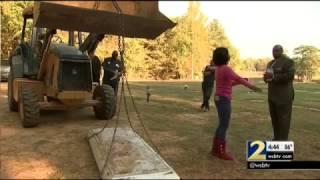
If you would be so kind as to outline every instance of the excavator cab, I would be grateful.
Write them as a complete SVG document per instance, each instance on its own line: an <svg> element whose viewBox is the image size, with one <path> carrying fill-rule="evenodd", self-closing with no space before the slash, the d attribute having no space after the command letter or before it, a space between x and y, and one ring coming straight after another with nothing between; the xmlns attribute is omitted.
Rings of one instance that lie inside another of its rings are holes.
<svg viewBox="0 0 320 180"><path fill-rule="evenodd" d="M36 127L40 122L39 114L42 109L51 110L66 110L78 107L92 106L97 119L111 119L115 111L115 93L111 86L105 85L100 85L92 89L92 78L91 61L88 56L88 52L93 52L99 43L104 38L105 34L112 35L120 35L125 37L154 39L166 30L176 25L158 11L158 2L154 1L65 1L35 1L33 7L26 8L23 13L24 18L20 43L10 57L10 64L11 68L8 80L8 95L9 107L11 111L19 111L23 126L26 127ZM64 43L56 37L57 29L69 32L68 43ZM30 19L33 22L31 40L25 40L26 24ZM82 37L81 32L85 32L90 33L82 43ZM75 32L78 32L78 47L75 46Z"/></svg>
<svg viewBox="0 0 320 180"><path fill-rule="evenodd" d="M12 54L14 58L10 58L10 64L14 64L13 72L14 78L17 77L28 77L32 79L36 76L38 69L38 62L39 62L36 58L36 54L35 47L34 49L35 43L30 39L26 39L26 29L27 23L28 21L32 21L33 15L33 9L29 7L29 8L24 9L23 14L23 22L22 31L18 46L15 48ZM34 34L35 30L33 30L33 36L37 36Z"/></svg>

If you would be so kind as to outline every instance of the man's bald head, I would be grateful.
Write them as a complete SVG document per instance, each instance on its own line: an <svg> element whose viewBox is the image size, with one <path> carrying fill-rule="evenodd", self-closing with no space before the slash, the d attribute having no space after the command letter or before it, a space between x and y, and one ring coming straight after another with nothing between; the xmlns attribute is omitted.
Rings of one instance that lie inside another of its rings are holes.
<svg viewBox="0 0 320 180"><path fill-rule="evenodd" d="M283 54L283 47L280 45L275 45L273 48L273 57L276 59L282 56Z"/></svg>
<svg viewBox="0 0 320 180"><path fill-rule="evenodd" d="M114 50L112 53L112 58L117 59L118 55L118 51Z"/></svg>

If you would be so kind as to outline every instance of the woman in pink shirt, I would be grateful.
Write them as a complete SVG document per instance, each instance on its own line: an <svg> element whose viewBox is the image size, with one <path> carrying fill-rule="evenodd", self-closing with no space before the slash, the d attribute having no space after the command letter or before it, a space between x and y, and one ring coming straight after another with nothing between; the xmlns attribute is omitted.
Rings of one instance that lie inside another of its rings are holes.
<svg viewBox="0 0 320 180"><path fill-rule="evenodd" d="M263 91L261 89L255 86L248 82L248 80L243 78L238 75L227 65L230 59L228 49L223 47L219 47L214 50L213 57L214 64L216 65L215 70L216 91L215 92L215 103L218 114L219 120L219 124L216 130L215 135L213 141L211 153L219 158L226 160L233 160L232 156L226 152L226 134L230 119L231 111L232 87L236 85L241 84L255 91L259 92Z"/></svg>

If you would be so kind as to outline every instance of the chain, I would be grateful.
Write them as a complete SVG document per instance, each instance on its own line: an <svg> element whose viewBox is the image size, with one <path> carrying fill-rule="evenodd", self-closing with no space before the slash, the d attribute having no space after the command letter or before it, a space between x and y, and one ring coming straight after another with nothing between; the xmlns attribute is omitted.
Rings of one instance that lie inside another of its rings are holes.
<svg viewBox="0 0 320 180"><path fill-rule="evenodd" d="M115 106L113 108L117 108L118 106L117 119L119 119L119 115L121 103L121 98L122 94L120 94L120 100L119 105L117 99L119 93L118 92L118 87L117 85L115 92L115 97L114 95L115 100L115 104L114 102ZM92 135L87 138L89 140L94 136L96 136L100 134L100 133L104 131L104 130L107 126L108 125L108 121L106 121L106 122L101 130L97 132L92 134ZM112 110L111 112L113 112L113 109Z"/></svg>
<svg viewBox="0 0 320 180"><path fill-rule="evenodd" d="M106 121L106 122L101 130L97 132L92 134L92 135L87 138L89 140L94 136L96 136L102 132L103 132L106 127L107 127L108 123L108 121ZM121 101L120 101L118 105L117 106L118 101L117 103L118 89L118 87L116 87L115 93L116 91L115 98L115 105L117 105L112 108L116 108L118 107L120 108L119 104L121 105ZM121 110L119 109L118 109L119 112ZM120 96L122 96L121 93ZM117 119L119 118L118 116ZM120 99L121 100L121 97Z"/></svg>
<svg viewBox="0 0 320 180"><path fill-rule="evenodd" d="M126 84L129 94L130 97L135 111L137 115L137 117L148 139L151 144L163 159L163 156L156 145L154 143L150 136L150 135L147 130L144 124L140 115L140 112L139 112L134 99L132 93L127 79L125 79Z"/></svg>
<svg viewBox="0 0 320 180"><path fill-rule="evenodd" d="M102 169L101 172L100 177L103 177L105 170L109 161L115 139L116 132L118 128L118 124L120 115L121 105L122 99L124 95L124 76L122 76L121 81L121 85L120 100L118 105L118 109L115 127L113 133L112 139L111 142L110 147L105 160L103 164L104 164ZM121 58L122 63L124 59L124 57L123 59L124 49L124 38L119 35L118 38L118 46ZM124 30L123 28L123 24L122 14L121 10L118 5L117 2L113 1L112 1L115 7L120 15L121 24L120 24L122 32L121 34L123 35ZM116 91L115 102L116 102L117 102L118 88L119 87L116 87ZM125 109L127 114L128 119L129 119L127 107L125 105ZM106 125L105 125L103 129L98 133L100 133L105 129ZM130 120L129 120L131 128L132 128L132 125ZM121 48L121 37L122 39L122 43L123 43ZM124 96L124 101L126 101L125 98ZM122 50L123 48L123 52Z"/></svg>
<svg viewBox="0 0 320 180"><path fill-rule="evenodd" d="M118 125L120 114L122 98L123 98L124 86L124 81L122 76L121 80L122 84L121 82L121 87L120 100L118 106L117 119L116 117L115 127L113 133L111 142L110 147L105 160L103 164L104 164L101 172L100 177L103 177L103 175L107 166L108 162L109 161L112 149L115 139L115 136L117 131Z"/></svg>
<svg viewBox="0 0 320 180"><path fill-rule="evenodd" d="M143 122L133 97L126 75L124 74L123 78L124 78L129 94L130 97L136 114L137 114L137 117L141 125L143 130L152 146L153 146L160 156L160 157L164 157L163 156L156 145L155 145L150 136ZM125 41L123 35L124 37L124 16L123 16L121 8L118 5L116 1L113 1L113 3L115 7L120 15L120 24L121 34L122 36L119 35L118 37L118 41L119 51L122 52L121 55L121 59L123 62L124 64L124 60L123 56L125 51ZM127 108L126 98L124 95L124 101L126 109L126 111L129 123L133 131L134 131L129 115ZM121 46L122 44L122 48ZM124 51L121 51L122 50Z"/></svg>
<svg viewBox="0 0 320 180"><path fill-rule="evenodd" d="M124 31L122 19L123 20L121 17L122 17L122 12L116 1L112 1L114 6L118 12L120 16L121 19L119 20L121 21L120 26L121 26L120 29L122 30L122 34L121 32L122 35ZM119 35L118 38L118 46L119 52L123 52L120 50L124 49L124 38ZM93 134L87 138L89 139L99 134L106 128L108 123L105 123L104 127L98 132ZM99 7L100 3L100 1L96 2L95 1L93 8L96 9ZM117 104L118 88L117 86L115 92L116 92L115 99L115 104ZM123 57L122 53L120 53L121 57L122 62L124 58ZM122 38L122 43L123 43L121 48L121 40ZM122 95L123 94L119 95L122 96Z"/></svg>
<svg viewBox="0 0 320 180"><path fill-rule="evenodd" d="M125 40L124 35L125 35L124 18L123 13L117 2L113 0L113 4L119 15L120 23L120 34L118 36L118 48L120 53L122 53L119 55L123 56L125 49ZM121 57L122 59L124 58L122 57Z"/></svg>
<svg viewBox="0 0 320 180"><path fill-rule="evenodd" d="M106 168L111 154L112 149L115 139L116 131L117 131L120 113L122 98L123 98L125 110L129 124L132 130L137 133L133 127L133 125L131 121L128 109L124 87L126 84L128 91L129 95L133 105L135 112L144 132L152 146L153 146L159 155L159 156L163 158L163 156L156 145L155 145L150 136L143 122L133 97L132 94L125 72L121 78L121 87L120 100L118 105L118 109L115 127L114 130L111 143L110 148L107 155L100 175L101 178L104 173ZM117 2L116 1L112 1L115 8L120 16L120 29L121 33L118 36L118 48L120 53L120 57L123 64L125 67L124 62L125 45L124 30L124 18L121 10ZM89 137L89 139L93 136L94 136L100 133L106 128L107 124L107 122L104 127L97 133L96 133ZM115 89L117 93L115 97L117 97L118 93L118 88ZM117 104L117 98L115 99L116 103L114 104Z"/></svg>
<svg viewBox="0 0 320 180"><path fill-rule="evenodd" d="M128 108L128 107L126 99L125 91L123 91L124 101L124 105L127 117L129 124L131 128L134 132L136 132L132 124L129 113ZM125 75L124 78L125 79L126 79Z"/></svg>

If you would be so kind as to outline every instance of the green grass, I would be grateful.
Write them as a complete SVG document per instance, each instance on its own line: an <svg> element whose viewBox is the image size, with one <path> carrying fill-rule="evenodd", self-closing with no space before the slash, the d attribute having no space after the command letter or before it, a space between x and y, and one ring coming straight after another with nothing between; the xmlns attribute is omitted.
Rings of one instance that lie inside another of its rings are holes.
<svg viewBox="0 0 320 180"><path fill-rule="evenodd" d="M259 80L254 81L260 87L264 89L264 94L248 93L250 91L241 85L233 89L232 114L232 118L230 126L228 130L228 137L229 149L236 158L236 162L228 162L217 159L209 155L212 137L217 125L217 114L211 98L211 110L206 113L198 111L202 99L200 82L130 82L133 94L145 124L154 142L160 150L167 161L178 173L183 178L254 178L320 178L320 171L252 171L246 170L246 163L245 156L246 152L245 145L246 140L253 139L270 140L273 133L268 111L267 96L267 86ZM320 160L320 110L320 97L320 84L295 84L296 91L296 97L294 103L290 135L290 139L295 142L295 160ZM152 92L150 104L146 102L145 89L146 85L151 86ZM133 109L131 104L129 103L130 114L133 114ZM188 90L184 90L184 84L189 86ZM135 117L132 121L137 121ZM136 123L135 127L139 127Z"/></svg>

